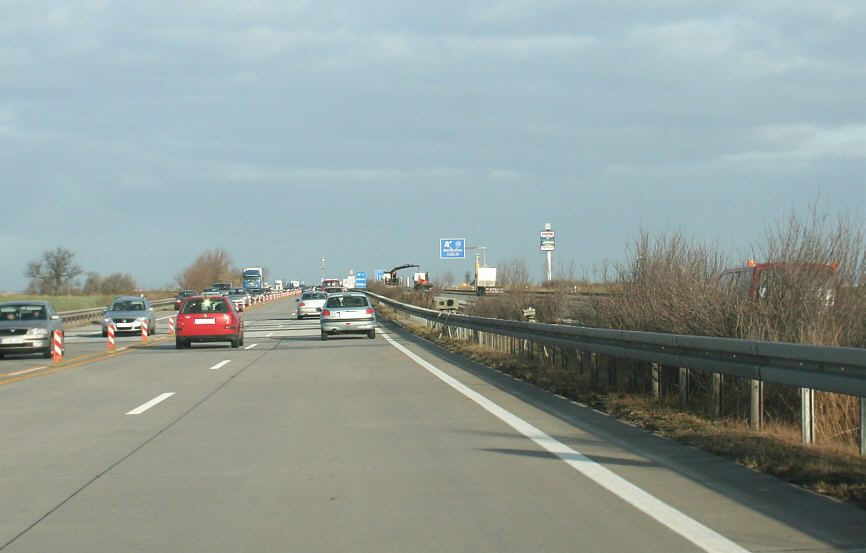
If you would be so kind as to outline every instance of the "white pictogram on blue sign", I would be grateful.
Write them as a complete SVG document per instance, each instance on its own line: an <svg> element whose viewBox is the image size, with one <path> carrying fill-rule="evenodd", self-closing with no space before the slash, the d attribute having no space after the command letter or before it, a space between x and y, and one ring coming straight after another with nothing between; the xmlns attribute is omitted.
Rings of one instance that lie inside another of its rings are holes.
<svg viewBox="0 0 866 553"><path fill-rule="evenodd" d="M440 239L440 259L465 259L465 239L461 238L455 239Z"/></svg>

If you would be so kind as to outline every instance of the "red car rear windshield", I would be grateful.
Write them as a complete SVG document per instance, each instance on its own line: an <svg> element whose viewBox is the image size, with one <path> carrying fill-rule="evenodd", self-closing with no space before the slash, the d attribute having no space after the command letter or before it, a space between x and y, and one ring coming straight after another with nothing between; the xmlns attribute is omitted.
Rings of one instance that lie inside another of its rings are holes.
<svg viewBox="0 0 866 553"><path fill-rule="evenodd" d="M229 313L231 310L224 298L193 298L184 303L181 314L222 313Z"/></svg>

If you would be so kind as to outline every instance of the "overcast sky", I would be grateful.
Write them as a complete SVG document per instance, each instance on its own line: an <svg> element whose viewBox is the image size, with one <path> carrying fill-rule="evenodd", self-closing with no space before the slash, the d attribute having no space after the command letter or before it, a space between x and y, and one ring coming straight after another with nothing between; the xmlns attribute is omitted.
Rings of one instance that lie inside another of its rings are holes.
<svg viewBox="0 0 866 553"><path fill-rule="evenodd" d="M275 277L318 282L323 255L329 277L417 262L434 276L448 270L461 280L473 261L439 261L439 238L454 237L487 248L488 264L523 258L538 279L544 275L538 235L548 221L556 233L555 263L586 269L621 257L642 226L652 232L677 228L699 240L716 241L734 256L748 251L767 224L816 201L829 213L866 214L866 1L825 2L792 0L611 2L550 0L462 1L149 0L145 2L0 0L0 291L25 289L24 266L55 246L70 248L85 271L129 273L146 288L167 285L199 252L221 246L239 266L267 265Z"/></svg>

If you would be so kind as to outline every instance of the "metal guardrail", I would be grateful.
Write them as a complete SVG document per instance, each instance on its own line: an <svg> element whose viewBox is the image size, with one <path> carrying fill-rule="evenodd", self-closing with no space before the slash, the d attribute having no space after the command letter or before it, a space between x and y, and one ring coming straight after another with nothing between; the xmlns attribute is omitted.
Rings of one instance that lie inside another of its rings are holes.
<svg viewBox="0 0 866 553"><path fill-rule="evenodd" d="M665 365L751 379L755 382L767 382L800 387L804 405L801 411L804 442L811 443L814 439L814 416L810 396L803 391L819 390L860 397L860 452L866 456L866 349L782 343L714 337L709 337L604 329L487 318L438 311L405 304L367 291L371 297L393 308L437 325L462 328L567 348ZM753 393L753 418L760 420L760 394Z"/></svg>
<svg viewBox="0 0 866 553"><path fill-rule="evenodd" d="M79 322L88 322L100 320L105 311L105 307L93 308L60 312L59 314L64 323ZM151 305L156 308L168 306L173 306L175 300L172 297L167 299L151 301Z"/></svg>

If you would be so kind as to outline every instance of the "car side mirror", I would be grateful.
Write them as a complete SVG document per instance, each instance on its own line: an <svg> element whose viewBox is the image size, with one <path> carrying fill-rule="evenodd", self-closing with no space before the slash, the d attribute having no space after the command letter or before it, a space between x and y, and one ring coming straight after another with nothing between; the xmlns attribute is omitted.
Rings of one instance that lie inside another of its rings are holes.
<svg viewBox="0 0 866 553"><path fill-rule="evenodd" d="M103 308L103 313L107 313L108 312L108 308L106 307L107 308Z"/></svg>

